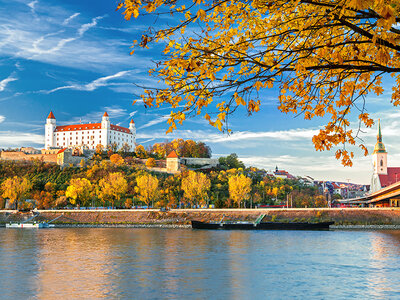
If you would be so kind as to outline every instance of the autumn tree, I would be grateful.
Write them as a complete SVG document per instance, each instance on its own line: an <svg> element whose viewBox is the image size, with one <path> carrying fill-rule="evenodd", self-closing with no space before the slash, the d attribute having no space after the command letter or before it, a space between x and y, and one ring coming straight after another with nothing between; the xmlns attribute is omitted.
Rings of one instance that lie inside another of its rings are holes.
<svg viewBox="0 0 400 300"><path fill-rule="evenodd" d="M241 202L246 200L249 198L249 194L251 190L251 186L252 180L248 177L243 174L238 174L230 177L228 182L229 186L229 194L232 199L238 204L238 207L240 207Z"/></svg>
<svg viewBox="0 0 400 300"><path fill-rule="evenodd" d="M38 209L48 209L54 206L54 199L51 193L46 191L35 191L37 192L33 193L33 198L36 202L36 205Z"/></svg>
<svg viewBox="0 0 400 300"><path fill-rule="evenodd" d="M102 144L97 144L95 148L95 153L99 155L100 155L104 152L103 151L104 148Z"/></svg>
<svg viewBox="0 0 400 300"><path fill-rule="evenodd" d="M138 176L136 179L137 185L136 190L138 194L140 200L144 202L145 204L149 206L154 200L157 197L159 181L158 181L157 177L153 176L149 174L145 174Z"/></svg>
<svg viewBox="0 0 400 300"><path fill-rule="evenodd" d="M124 164L124 159L118 154L112 154L110 157L110 161L114 164L118 166L120 166Z"/></svg>
<svg viewBox="0 0 400 300"><path fill-rule="evenodd" d="M146 161L146 167L151 168L156 166L156 162L154 158L148 158Z"/></svg>
<svg viewBox="0 0 400 300"><path fill-rule="evenodd" d="M211 184L210 180L205 174L198 172L193 171L189 171L187 175L182 180L181 188L184 192L184 197L192 204L205 204L205 201L208 196L208 192L210 188Z"/></svg>
<svg viewBox="0 0 400 300"><path fill-rule="evenodd" d="M7 178L1 185L2 197L10 199L10 204L15 204L15 209L18 209L19 205L20 204L26 199L28 194L32 187L32 183L27 179L22 177L15 176L11 178Z"/></svg>
<svg viewBox="0 0 400 300"><path fill-rule="evenodd" d="M126 142L124 143L123 144L120 150L120 151L125 154L129 152L130 152L131 148L131 146Z"/></svg>
<svg viewBox="0 0 400 300"><path fill-rule="evenodd" d="M126 193L128 188L128 184L123 174L119 172L115 172L109 174L104 178L100 180L98 185L97 194L100 200L104 203L107 201L111 202L113 208L115 202L120 200Z"/></svg>
<svg viewBox="0 0 400 300"><path fill-rule="evenodd" d="M254 0L246 1L193 1L188 5L177 5L176 1L160 0L139 1L133 0L120 0L118 8L122 9L126 20L144 14L168 13L181 22L162 26L156 31L154 27L143 33L139 46L147 48L150 43L164 41L164 60L157 63L150 74L160 78L165 84L166 88L147 88L142 95L144 103L147 107L171 104L174 109L168 121L170 125L169 132L176 128L176 123L181 123L190 116L201 115L213 126L229 131L227 122L228 116L243 107L250 115L261 110L262 90L275 88L279 93L279 108L281 112L304 116L306 120L322 116L327 123L312 139L317 150L328 150L339 145L336 156L345 165L352 165L353 153L345 148L346 144L355 145L362 126L371 127L373 122L365 107L366 98L369 93L382 94L382 75L391 74L396 81L392 89L391 102L397 107L400 103L400 32L398 28L400 6L398 0L289 0L267 1ZM359 127L349 128L353 110L358 117ZM361 142L359 145L367 155L367 149Z"/></svg>
<svg viewBox="0 0 400 300"><path fill-rule="evenodd" d="M74 178L76 179L71 179L70 183L67 189L66 190L65 196L70 199L71 204L75 205L77 204L86 206L92 198L93 197L92 193L93 189L93 187L91 183L88 179L84 178Z"/></svg>
<svg viewBox="0 0 400 300"><path fill-rule="evenodd" d="M140 158L144 159L148 157L147 151L145 150L144 146L140 145L138 145L135 150L136 156Z"/></svg>

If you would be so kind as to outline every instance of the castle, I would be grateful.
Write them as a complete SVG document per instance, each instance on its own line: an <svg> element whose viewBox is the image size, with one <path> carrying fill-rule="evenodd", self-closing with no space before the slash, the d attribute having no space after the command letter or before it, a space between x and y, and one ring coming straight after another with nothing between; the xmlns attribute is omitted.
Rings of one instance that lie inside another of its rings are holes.
<svg viewBox="0 0 400 300"><path fill-rule="evenodd" d="M95 149L97 145L102 145L104 149L106 147L114 144L118 150L125 146L129 146L129 151L135 151L136 135L136 130L134 121L132 119L128 128L127 128L111 124L107 112L104 113L101 123L78 124L72 125L56 126L56 118L51 110L47 118L45 126L45 149L62 148L85 147L89 149Z"/></svg>
<svg viewBox="0 0 400 300"><path fill-rule="evenodd" d="M382 141L382 135L381 131L380 120L378 122L378 132L376 145L375 145L372 157L373 159L373 172L370 191L373 193L400 180L400 167L388 167L387 158L388 154Z"/></svg>

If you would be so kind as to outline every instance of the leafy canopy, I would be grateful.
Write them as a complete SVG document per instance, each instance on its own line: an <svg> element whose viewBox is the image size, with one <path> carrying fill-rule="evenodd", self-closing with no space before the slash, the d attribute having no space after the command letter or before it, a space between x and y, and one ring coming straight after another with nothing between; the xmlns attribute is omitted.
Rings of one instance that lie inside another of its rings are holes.
<svg viewBox="0 0 400 300"><path fill-rule="evenodd" d="M240 208L240 203L248 198L251 191L251 186L252 182L251 178L248 177L242 174L238 174L230 177L228 181L229 187L229 194L230 196L238 205Z"/></svg>
<svg viewBox="0 0 400 300"><path fill-rule="evenodd" d="M258 0L217 1L196 0L183 2L167 0L121 0L117 8L122 9L125 19L137 18L140 14L169 14L180 20L178 24L164 27L159 30L150 29L143 34L139 46L146 48L150 42L165 41L164 58L150 73L162 79L166 87L145 90L143 97L145 105L149 107L169 104L174 108L168 121L170 125L169 132L176 128L176 123L182 123L188 116L201 115L214 127L229 131L227 117L243 106L249 115L260 110L262 89L275 88L279 91L279 108L281 112L302 115L305 119L325 116L326 124L312 139L317 151L328 150L335 146L342 145L335 155L345 165L352 165L353 152L346 151L346 144L359 144L366 156L368 152L361 140L357 141L361 127L371 127L374 123L364 106L367 93L382 94L382 74L390 74L396 78L396 83L393 87L391 102L396 106L400 104L400 32L395 25L399 22L400 0L281 0L274 1ZM359 125L357 130L349 129L349 118L352 110L358 115Z"/></svg>
<svg viewBox="0 0 400 300"><path fill-rule="evenodd" d="M136 179L137 185L137 189L136 189L140 200L144 202L146 205L150 205L151 202L157 197L159 181L158 181L157 177L153 176L149 174L145 174L138 176Z"/></svg>

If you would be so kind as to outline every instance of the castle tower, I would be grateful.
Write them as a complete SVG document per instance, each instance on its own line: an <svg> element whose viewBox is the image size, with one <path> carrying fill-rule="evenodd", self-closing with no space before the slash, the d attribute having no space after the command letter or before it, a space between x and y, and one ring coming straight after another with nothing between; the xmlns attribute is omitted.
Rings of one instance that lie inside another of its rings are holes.
<svg viewBox="0 0 400 300"><path fill-rule="evenodd" d="M101 125L101 143L105 148L108 144L110 139L110 121L107 113L106 111L103 115Z"/></svg>
<svg viewBox="0 0 400 300"><path fill-rule="evenodd" d="M50 149L50 148L55 146L55 142L54 133L56 126L56 120L54 115L51 110L48 116L46 121L45 130L45 149Z"/></svg>
<svg viewBox="0 0 400 300"><path fill-rule="evenodd" d="M175 172L179 171L180 167L180 160L176 152L174 151L172 151L166 158L166 166L167 172Z"/></svg>
<svg viewBox="0 0 400 300"><path fill-rule="evenodd" d="M377 142L374 148L373 156L373 161L374 173L380 175L380 174L384 175L388 175L387 168L387 153L384 145L382 141L382 136L381 132L380 119L378 121L378 129Z"/></svg>
<svg viewBox="0 0 400 300"><path fill-rule="evenodd" d="M133 136L133 144L136 144L136 129L135 124L132 118L129 125L129 129ZM134 151L134 150L135 149L131 150Z"/></svg>

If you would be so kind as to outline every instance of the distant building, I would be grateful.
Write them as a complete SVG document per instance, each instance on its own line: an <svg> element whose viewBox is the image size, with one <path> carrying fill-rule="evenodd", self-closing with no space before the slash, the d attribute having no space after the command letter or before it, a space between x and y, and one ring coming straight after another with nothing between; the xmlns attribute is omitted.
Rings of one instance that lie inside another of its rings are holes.
<svg viewBox="0 0 400 300"><path fill-rule="evenodd" d="M277 166L276 167L276 168L274 172L273 173L274 177L278 178L287 179L295 179L295 177L286 171L284 170L279 170Z"/></svg>
<svg viewBox="0 0 400 300"><path fill-rule="evenodd" d="M78 146L85 146L89 149L95 149L97 145L101 144L105 148L110 145L115 144L118 150L125 144L129 146L131 151L135 151L136 133L135 122L132 119L128 128L127 128L111 124L107 112L104 113L101 123L92 123L57 126L55 117L52 111L50 112L47 118L45 129L45 149L58 148L72 148Z"/></svg>
<svg viewBox="0 0 400 300"><path fill-rule="evenodd" d="M65 148L57 151L57 164L61 166L61 167L72 166L79 166L82 161L86 163L93 155L95 151L91 150L79 148L76 148L72 149L68 148Z"/></svg>
<svg viewBox="0 0 400 300"><path fill-rule="evenodd" d="M375 192L396 182L400 180L400 167L388 167L387 158L388 154L382 141L382 135L381 131L380 120L378 122L378 132L376 145L375 145L372 157L373 161L373 172L371 182L371 193Z"/></svg>

